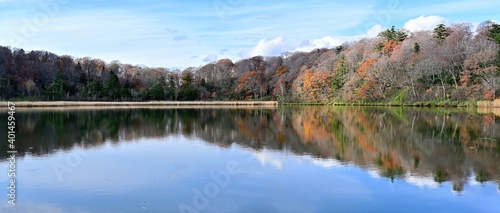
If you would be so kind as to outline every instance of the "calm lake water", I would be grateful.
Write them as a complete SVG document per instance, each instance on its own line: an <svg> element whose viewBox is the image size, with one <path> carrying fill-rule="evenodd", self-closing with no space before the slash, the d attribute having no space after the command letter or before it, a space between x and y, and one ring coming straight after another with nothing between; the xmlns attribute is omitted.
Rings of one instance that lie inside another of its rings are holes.
<svg viewBox="0 0 500 213"><path fill-rule="evenodd" d="M78 109L28 110L16 109L17 180L16 206L9 205L7 195L1 199L0 212L281 212L500 212L500 117L494 114L478 113L473 110L440 109L318 107L282 107L278 108L238 109ZM0 111L0 160L0 185L8 195L7 126L7 111Z"/></svg>

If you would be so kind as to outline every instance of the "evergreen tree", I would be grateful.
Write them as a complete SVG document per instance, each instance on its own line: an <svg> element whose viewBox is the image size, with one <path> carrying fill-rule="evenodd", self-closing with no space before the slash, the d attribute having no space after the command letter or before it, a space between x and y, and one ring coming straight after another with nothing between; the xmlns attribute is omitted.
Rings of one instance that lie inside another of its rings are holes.
<svg viewBox="0 0 500 213"><path fill-rule="evenodd" d="M178 90L179 80L178 75L172 74L171 73L168 77L167 91L168 96L167 97L168 100L177 100L179 91Z"/></svg>
<svg viewBox="0 0 500 213"><path fill-rule="evenodd" d="M405 31L401 30L402 29L396 31L395 26L394 27L393 25L391 29L386 29L386 30L379 33L379 36L383 37L386 41L392 41L401 42L405 40L408 36L408 35Z"/></svg>
<svg viewBox="0 0 500 213"><path fill-rule="evenodd" d="M419 44L415 42L414 45L414 51L415 53L419 53L420 51L420 45Z"/></svg>
<svg viewBox="0 0 500 213"><path fill-rule="evenodd" d="M118 76L112 71L111 71L109 76L105 82L103 88L103 92L105 96L113 100L118 99L120 99L122 95L122 88L120 84Z"/></svg>
<svg viewBox="0 0 500 213"><path fill-rule="evenodd" d="M56 76L56 78L54 82L48 86L44 92L43 92L48 99L53 101L62 100L64 96L64 82L62 76L62 75L59 71Z"/></svg>
<svg viewBox="0 0 500 213"><path fill-rule="evenodd" d="M498 24L492 24L490 31L490 37L494 40L500 45L500 25ZM497 65L498 73L500 73L500 51L499 49L498 56ZM500 90L500 89L498 89L496 90Z"/></svg>
<svg viewBox="0 0 500 213"><path fill-rule="evenodd" d="M492 24L490 31L490 37L494 39L496 42L500 44L500 25L498 24Z"/></svg>
<svg viewBox="0 0 500 213"><path fill-rule="evenodd" d="M51 100L55 101L60 100L64 97L64 93L63 86L61 82L54 82L47 88L46 92L46 96Z"/></svg>
<svg viewBox="0 0 500 213"><path fill-rule="evenodd" d="M0 98L3 100L8 98L7 96L10 84L10 77L7 75L3 75L5 76L0 77Z"/></svg>
<svg viewBox="0 0 500 213"><path fill-rule="evenodd" d="M97 79L93 79L89 85L88 91L88 95L92 97L93 99L98 98L103 96L103 87L101 83Z"/></svg>
<svg viewBox="0 0 500 213"><path fill-rule="evenodd" d="M198 90L196 86L194 84L194 74L188 71L184 71L186 72L183 72L181 78L182 84L180 90L181 96L181 100L186 100L184 101L192 100L196 100L196 99L198 95Z"/></svg>
<svg viewBox="0 0 500 213"><path fill-rule="evenodd" d="M82 73L80 76L79 83L84 84L82 85L87 85L88 81L87 77L85 73Z"/></svg>
<svg viewBox="0 0 500 213"><path fill-rule="evenodd" d="M440 43L444 41L450 34L449 30L448 30L444 24L439 24L434 30L433 37L437 39Z"/></svg>
<svg viewBox="0 0 500 213"><path fill-rule="evenodd" d="M335 73L332 82L332 88L334 91L342 88L344 84L344 78L347 73L348 69L347 70L347 65L346 63L344 54L342 54L337 62L337 64L335 68Z"/></svg>
<svg viewBox="0 0 500 213"><path fill-rule="evenodd" d="M149 100L164 100L165 98L165 83L161 80L160 80L154 84L149 88L145 91L144 99Z"/></svg>

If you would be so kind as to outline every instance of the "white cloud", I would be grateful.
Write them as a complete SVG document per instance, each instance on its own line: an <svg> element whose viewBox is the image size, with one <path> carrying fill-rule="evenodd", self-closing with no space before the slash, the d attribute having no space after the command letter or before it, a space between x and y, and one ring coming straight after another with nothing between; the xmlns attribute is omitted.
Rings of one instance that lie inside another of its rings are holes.
<svg viewBox="0 0 500 213"><path fill-rule="evenodd" d="M304 45L301 45L296 48L295 51L300 51L307 52L320 48L332 48L338 46L347 41L349 41L355 39L354 37L335 37L327 36L322 38L313 40L308 42Z"/></svg>
<svg viewBox="0 0 500 213"><path fill-rule="evenodd" d="M206 62L212 62L217 61L218 58L217 55L213 54L208 55L207 57L205 57L203 61Z"/></svg>
<svg viewBox="0 0 500 213"><path fill-rule="evenodd" d="M262 166L268 165L268 164L273 166L278 169L282 169L284 165L284 163L281 155L278 153L271 151L265 150L265 149L259 152L253 152L252 155L260 162Z"/></svg>
<svg viewBox="0 0 500 213"><path fill-rule="evenodd" d="M262 39L260 40L256 46L249 51L247 52L243 52L240 54L242 57L263 56L272 56L279 55L284 52L289 51L291 48L287 45L284 37L283 36L279 36L270 40Z"/></svg>
<svg viewBox="0 0 500 213"><path fill-rule="evenodd" d="M276 56L281 54L285 52L293 51L297 51L308 52L320 48L333 48L337 46L341 45L346 42L358 40L365 37L370 38L374 38L382 31L386 29L380 25L373 25L366 33L361 35L347 36L326 36L322 38L311 40L297 41L293 44L288 43L286 39L282 35L269 40L263 39L260 40L255 47L248 51L244 51L240 53L240 57L245 58L255 56Z"/></svg>
<svg viewBox="0 0 500 213"><path fill-rule="evenodd" d="M446 24L447 20L443 17L437 16L421 16L415 19L412 19L405 23L406 24L402 27L412 32L431 30L432 30L439 24Z"/></svg>
<svg viewBox="0 0 500 213"><path fill-rule="evenodd" d="M342 163L340 161L332 159L312 159L312 163L315 165L328 169L334 168L343 167Z"/></svg>
<svg viewBox="0 0 500 213"><path fill-rule="evenodd" d="M436 182L434 180L432 177L427 177L411 176L411 174L409 174L407 178L404 180L410 184L417 186L421 188L438 188L439 186L440 185Z"/></svg>
<svg viewBox="0 0 500 213"><path fill-rule="evenodd" d="M371 177L375 179L377 179L381 178L381 176L378 171L379 170L372 169L370 169L367 171L370 176Z"/></svg>
<svg viewBox="0 0 500 213"><path fill-rule="evenodd" d="M294 50L297 51L302 51L307 52L320 48L333 48L337 46L341 45L346 42L358 40L365 37L369 38L373 38L377 36L382 31L386 29L380 25L375 25L369 29L366 33L362 35L348 36L338 36L336 37L328 36L318 39L313 40L304 45L300 45Z"/></svg>
<svg viewBox="0 0 500 213"><path fill-rule="evenodd" d="M378 24L376 25L375 25L369 29L365 35L365 37L372 38L373 38L377 37L379 33L387 29L382 26Z"/></svg>

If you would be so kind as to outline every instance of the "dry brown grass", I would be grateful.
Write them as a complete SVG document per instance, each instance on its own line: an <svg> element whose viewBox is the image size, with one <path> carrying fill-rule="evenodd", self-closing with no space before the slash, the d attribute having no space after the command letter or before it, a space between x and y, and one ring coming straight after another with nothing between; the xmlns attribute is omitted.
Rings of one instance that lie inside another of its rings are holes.
<svg viewBox="0 0 500 213"><path fill-rule="evenodd" d="M497 99L493 101L479 101L477 104L478 107L482 107L485 108L483 107L492 108L490 107L496 108L500 108L500 99Z"/></svg>
<svg viewBox="0 0 500 213"><path fill-rule="evenodd" d="M59 102L15 102L16 108L23 107L157 107L164 106L168 107L179 106L193 107L202 106L264 106L277 106L279 102L273 101L220 101L214 102L192 101L167 101L145 102L87 102L65 101L61 101ZM8 106L8 102L0 102L0 107L5 108Z"/></svg>
<svg viewBox="0 0 500 213"><path fill-rule="evenodd" d="M184 105L180 105L178 106L75 106L53 107L20 107L16 108L16 112L37 112L54 111L58 112L69 111L84 111L93 110L91 111L100 110L109 110L132 109L166 109L164 110L173 109L276 109L276 106L268 105L258 105L254 106L250 105L240 105L236 106L232 105L210 105L212 106L206 105L202 106ZM0 112L8 111L7 107L0 107Z"/></svg>

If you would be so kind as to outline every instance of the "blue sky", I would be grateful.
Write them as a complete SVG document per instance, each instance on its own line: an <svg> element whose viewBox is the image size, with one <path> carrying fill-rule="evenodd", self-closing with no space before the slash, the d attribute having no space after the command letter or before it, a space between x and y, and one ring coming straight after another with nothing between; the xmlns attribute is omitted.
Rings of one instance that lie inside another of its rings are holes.
<svg viewBox="0 0 500 213"><path fill-rule="evenodd" d="M152 67L196 67L221 58L230 58L234 61L254 55L277 55L286 51L308 51L320 47L334 47L344 42L377 35L380 31L393 25L407 28L412 31L431 29L437 24L442 23L448 24L468 22L476 25L487 20L500 20L500 1L496 0L475 1L471 0L448 1L412 0L400 0L378 1L369 0L353 1L335 1L233 0L182 1L138 0L107 1L97 0L0 0L0 45L23 48L27 50L46 50L60 55L65 54L77 57L89 56L107 61L118 60L123 63L140 64Z"/></svg>

